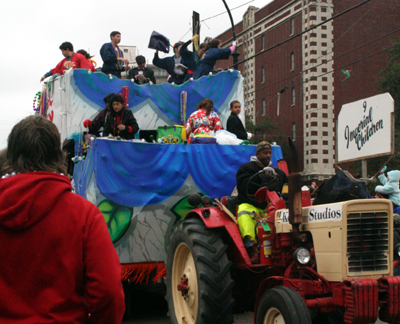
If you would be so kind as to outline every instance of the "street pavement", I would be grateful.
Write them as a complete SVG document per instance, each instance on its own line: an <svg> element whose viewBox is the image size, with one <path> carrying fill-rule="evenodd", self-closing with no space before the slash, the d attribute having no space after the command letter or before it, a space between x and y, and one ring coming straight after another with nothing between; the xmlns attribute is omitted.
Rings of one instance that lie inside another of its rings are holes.
<svg viewBox="0 0 400 324"><path fill-rule="evenodd" d="M169 316L167 315L168 311L167 304L164 298L163 292L149 293L139 290L134 293L132 314L130 320L124 320L121 324L170 324ZM234 314L234 324L253 324L253 320L254 312L246 312L241 314ZM382 324L384 323L378 320L375 324Z"/></svg>

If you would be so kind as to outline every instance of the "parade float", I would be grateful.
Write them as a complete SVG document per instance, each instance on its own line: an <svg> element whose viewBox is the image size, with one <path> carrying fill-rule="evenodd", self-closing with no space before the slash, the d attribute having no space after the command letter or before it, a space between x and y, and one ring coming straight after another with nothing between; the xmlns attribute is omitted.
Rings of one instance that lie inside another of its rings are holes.
<svg viewBox="0 0 400 324"><path fill-rule="evenodd" d="M149 84L139 86L129 80L122 80L100 73L92 73L82 69L68 70L63 76L51 77L42 91L38 113L48 118L58 126L63 141L74 140L74 168L73 177L75 192L95 204L103 213L113 242L122 264L121 280L136 283L146 283L151 279L155 282L165 275L166 249L173 226L193 208L187 202L188 196L193 193L218 198L231 194L236 184L236 173L241 164L248 162L255 153L255 145L207 145L150 143L140 139L128 141L84 135L87 130L83 125L84 120L94 118L104 107L103 98L110 93L122 93L128 109L132 110L141 130L156 130L161 126L184 125L189 115L196 110L197 105L203 98L211 98L224 126L230 113L229 105L234 99L243 102L243 79L239 71L225 71L213 76L206 76L194 81L189 81L181 85L163 84L159 85ZM275 166L282 157L280 145L273 147L272 162Z"/></svg>

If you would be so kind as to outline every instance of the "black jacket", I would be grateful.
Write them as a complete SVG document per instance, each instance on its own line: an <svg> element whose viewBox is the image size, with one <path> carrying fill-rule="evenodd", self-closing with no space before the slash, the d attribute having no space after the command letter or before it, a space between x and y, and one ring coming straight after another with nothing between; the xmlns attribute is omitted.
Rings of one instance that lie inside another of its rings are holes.
<svg viewBox="0 0 400 324"><path fill-rule="evenodd" d="M143 69L139 69L138 67L134 67L136 68L130 69L128 75L128 79L134 79L134 82L137 84L141 84L139 79L135 77L139 74L139 71L143 71L143 74L146 79L142 84L145 84L149 82L150 81L154 84L156 84L156 80L154 76L154 71L146 67Z"/></svg>
<svg viewBox="0 0 400 324"><path fill-rule="evenodd" d="M245 140L249 139L246 131L241 120L240 119L235 113L231 112L227 122L227 131L228 131L236 135L239 139Z"/></svg>
<svg viewBox="0 0 400 324"><path fill-rule="evenodd" d="M91 127L89 127L89 133L95 135L95 136L99 136L99 130L103 127L105 126L105 122L108 111L108 109L106 108L99 112L93 120L92 119Z"/></svg>
<svg viewBox="0 0 400 324"><path fill-rule="evenodd" d="M125 139L133 139L135 134L140 129L135 118L133 115L132 111L123 108L118 114L123 116L122 117L120 124L126 125L126 129L120 132L117 127L118 125L115 111L110 112L107 114L106 121L104 128L103 136L108 136L110 133L114 136L120 136ZM129 131L129 126L132 127L133 131L131 134Z"/></svg>
<svg viewBox="0 0 400 324"><path fill-rule="evenodd" d="M237 182L238 196L238 204L244 203L248 203L258 208L265 209L268 204L267 202L259 203L249 198L246 193L246 187L248 191L248 194L253 195L257 192L256 191L262 187L267 186L270 191L274 191L280 193L284 184L288 182L285 172L279 169L274 168L278 176L274 179L270 177L266 177L263 171L258 175L254 176L249 184L249 179L263 169L255 162L249 162L242 165L239 169L236 175Z"/></svg>
<svg viewBox="0 0 400 324"><path fill-rule="evenodd" d="M175 64L175 60L174 56L167 57L163 58L159 58L158 54L156 51L152 62L153 64L154 65L167 71L167 72L170 76L169 80L168 78L168 83L172 83L173 81L176 85L180 85L184 82L185 74L183 75L178 75L174 72ZM187 66L187 64L182 57L181 62L181 64Z"/></svg>

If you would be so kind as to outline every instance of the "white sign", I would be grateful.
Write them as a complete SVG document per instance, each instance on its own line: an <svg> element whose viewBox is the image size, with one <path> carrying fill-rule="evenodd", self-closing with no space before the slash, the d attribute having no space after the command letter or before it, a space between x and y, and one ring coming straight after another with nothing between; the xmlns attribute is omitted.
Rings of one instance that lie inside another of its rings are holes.
<svg viewBox="0 0 400 324"><path fill-rule="evenodd" d="M334 205L329 207L323 206L312 206L308 207L308 223L314 222L327 221L342 221L342 205ZM287 209L277 211L277 218L281 219L283 224L289 224L289 210Z"/></svg>
<svg viewBox="0 0 400 324"><path fill-rule="evenodd" d="M336 158L337 162L342 162L362 159L393 153L392 131L394 126L392 123L394 108L394 101L388 92L383 94L364 99L358 101L343 105L338 117L337 134L337 153Z"/></svg>
<svg viewBox="0 0 400 324"><path fill-rule="evenodd" d="M342 220L342 206L340 203L339 205L335 205L327 207L325 206L313 206L309 207L308 212L308 222L333 221L338 221Z"/></svg>
<svg viewBox="0 0 400 324"><path fill-rule="evenodd" d="M283 209L285 210L281 210L277 211L277 217L282 220L282 223L285 224L289 224L289 210L287 209Z"/></svg>

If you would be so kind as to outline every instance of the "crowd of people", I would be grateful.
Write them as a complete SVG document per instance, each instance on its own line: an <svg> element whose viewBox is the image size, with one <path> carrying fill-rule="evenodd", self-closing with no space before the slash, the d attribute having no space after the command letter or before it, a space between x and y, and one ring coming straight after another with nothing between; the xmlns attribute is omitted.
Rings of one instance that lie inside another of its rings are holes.
<svg viewBox="0 0 400 324"><path fill-rule="evenodd" d="M236 45L235 41L229 48L221 48L221 41L217 39L213 39L207 43L198 44L199 36L195 34L187 43L178 42L173 45L173 49L174 55L162 58L159 57L159 51L156 50L153 60L154 65L167 71L168 75L168 82L179 85L185 82L191 78L195 80L212 72L217 60L222 59L228 59L230 55L234 52ZM134 80L135 83L141 85L151 82L155 85L156 81L153 71L146 67L146 58L140 55L136 57L137 67L131 68L129 60L124 57L124 53L119 47L121 40L121 33L117 31L113 31L110 35L110 42L103 44L100 50L100 54L103 61L101 71L106 74L121 78L121 73L126 71L128 78ZM73 45L69 42L64 42L59 47L64 58L55 68L47 72L42 76L41 81L50 76L57 74L63 74L67 69L80 68L95 71L95 67L90 55L84 50L74 51ZM188 50L188 45L193 42L195 43L195 52ZM169 44L164 44L168 48Z"/></svg>

